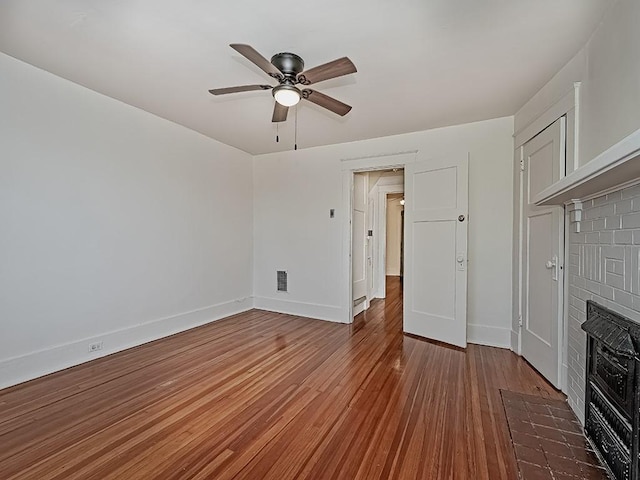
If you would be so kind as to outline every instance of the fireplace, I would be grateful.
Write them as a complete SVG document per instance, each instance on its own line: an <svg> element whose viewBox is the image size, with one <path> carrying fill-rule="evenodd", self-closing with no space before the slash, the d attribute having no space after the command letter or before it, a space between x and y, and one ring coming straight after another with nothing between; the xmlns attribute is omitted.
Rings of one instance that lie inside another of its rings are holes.
<svg viewBox="0 0 640 480"><path fill-rule="evenodd" d="M585 429L587 436L616 479L633 480L640 480L639 432L640 426L640 324L614 312L592 301L587 301L587 319L582 326L587 335L587 353L585 403Z"/></svg>

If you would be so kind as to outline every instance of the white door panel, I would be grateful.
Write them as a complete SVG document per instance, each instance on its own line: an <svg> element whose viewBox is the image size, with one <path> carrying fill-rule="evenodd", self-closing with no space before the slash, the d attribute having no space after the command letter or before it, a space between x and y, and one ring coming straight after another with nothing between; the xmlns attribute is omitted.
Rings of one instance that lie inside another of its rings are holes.
<svg viewBox="0 0 640 480"><path fill-rule="evenodd" d="M524 147L524 160L525 164L523 202L524 221L523 226L523 300L522 355L544 376L556 387L560 386L561 357L560 352L563 279L562 273L564 230L563 224L564 212L562 207L539 207L532 203L532 199L541 191L557 181L564 173L565 150L564 129L564 118L561 118L527 143Z"/></svg>
<svg viewBox="0 0 640 480"><path fill-rule="evenodd" d="M554 141L552 140L540 146L538 150L529 152L528 165L528 178L529 182L528 197L529 203L532 203L533 198L539 193L546 188L557 181L558 177L554 173L554 148L558 148ZM545 136L538 140L546 140L546 134Z"/></svg>
<svg viewBox="0 0 640 480"><path fill-rule="evenodd" d="M364 212L354 210L353 214L354 244L353 269L353 275L354 287L360 287L360 283L366 279L365 270L364 236L363 234L365 230L365 216ZM362 291L354 292L354 300L362 296Z"/></svg>
<svg viewBox="0 0 640 480"><path fill-rule="evenodd" d="M416 212L431 212L442 209L455 209L457 206L457 167L453 166L431 171L420 172L415 174L414 179L414 203Z"/></svg>
<svg viewBox="0 0 640 480"><path fill-rule="evenodd" d="M413 310L419 313L433 315L441 318L452 319L455 315L455 281L456 271L452 267L451 259L455 258L455 244L449 240L455 237L456 226L454 221L437 221L433 222L419 222L414 225L413 248L414 282L412 286L413 292ZM439 248L428 248L429 245L439 245Z"/></svg>
<svg viewBox="0 0 640 480"><path fill-rule="evenodd" d="M528 272L529 284L537 288L529 303L527 322L527 331L548 346L552 347L554 343L552 328L552 322L547 320L554 317L553 302L545 301L537 301L537 295L551 299L554 297L554 287L553 282L549 281L549 272L544 263L540 261L533 261L528 264ZM534 215L528 219L529 247L529 259L551 259L554 255L552 237L554 216L550 211L539 215Z"/></svg>
<svg viewBox="0 0 640 480"><path fill-rule="evenodd" d="M367 256L366 233L366 216L368 192L367 173L354 173L353 194L352 225L352 280L353 284L352 291L352 301L355 302L353 313L354 316L363 311L366 305L367 287Z"/></svg>
<svg viewBox="0 0 640 480"><path fill-rule="evenodd" d="M466 155L458 157L408 164L405 171L405 265L404 328L405 332L456 345L466 348L467 226L468 192L468 159Z"/></svg>

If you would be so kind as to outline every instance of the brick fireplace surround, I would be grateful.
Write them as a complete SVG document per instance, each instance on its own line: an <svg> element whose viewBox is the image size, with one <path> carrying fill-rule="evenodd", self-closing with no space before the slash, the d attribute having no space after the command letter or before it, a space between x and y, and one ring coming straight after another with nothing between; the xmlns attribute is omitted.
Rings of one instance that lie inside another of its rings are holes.
<svg viewBox="0 0 640 480"><path fill-rule="evenodd" d="M567 259L569 292L568 299L568 401L580 420L584 421L586 346L586 333L579 328L586 319L586 300L592 300L640 323L640 185L635 185L583 202L582 220L579 225L580 231L576 232L576 224L570 224L568 232L569 244L569 254Z"/></svg>

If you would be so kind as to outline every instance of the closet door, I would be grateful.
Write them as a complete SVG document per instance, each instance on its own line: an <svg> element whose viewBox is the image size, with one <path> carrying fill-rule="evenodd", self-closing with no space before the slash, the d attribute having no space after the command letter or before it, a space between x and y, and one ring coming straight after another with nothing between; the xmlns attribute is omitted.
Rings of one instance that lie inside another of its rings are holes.
<svg viewBox="0 0 640 480"><path fill-rule="evenodd" d="M533 200L538 193L557 181L564 174L565 150L565 118L562 117L524 145L523 220L523 284L522 355L553 385L560 389L561 367L560 342L561 336L563 301L563 272L564 210L562 206L541 207L534 204Z"/></svg>

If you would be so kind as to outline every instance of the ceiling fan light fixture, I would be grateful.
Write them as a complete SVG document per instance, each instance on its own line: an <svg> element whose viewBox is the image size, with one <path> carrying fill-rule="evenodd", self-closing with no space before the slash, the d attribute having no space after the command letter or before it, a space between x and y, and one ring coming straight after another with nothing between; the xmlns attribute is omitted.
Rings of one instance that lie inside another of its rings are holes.
<svg viewBox="0 0 640 480"><path fill-rule="evenodd" d="M293 86L284 84L286 85L279 85L273 89L273 95L276 101L280 104L286 107L290 107L295 105L299 102L301 98L301 94L300 90Z"/></svg>

